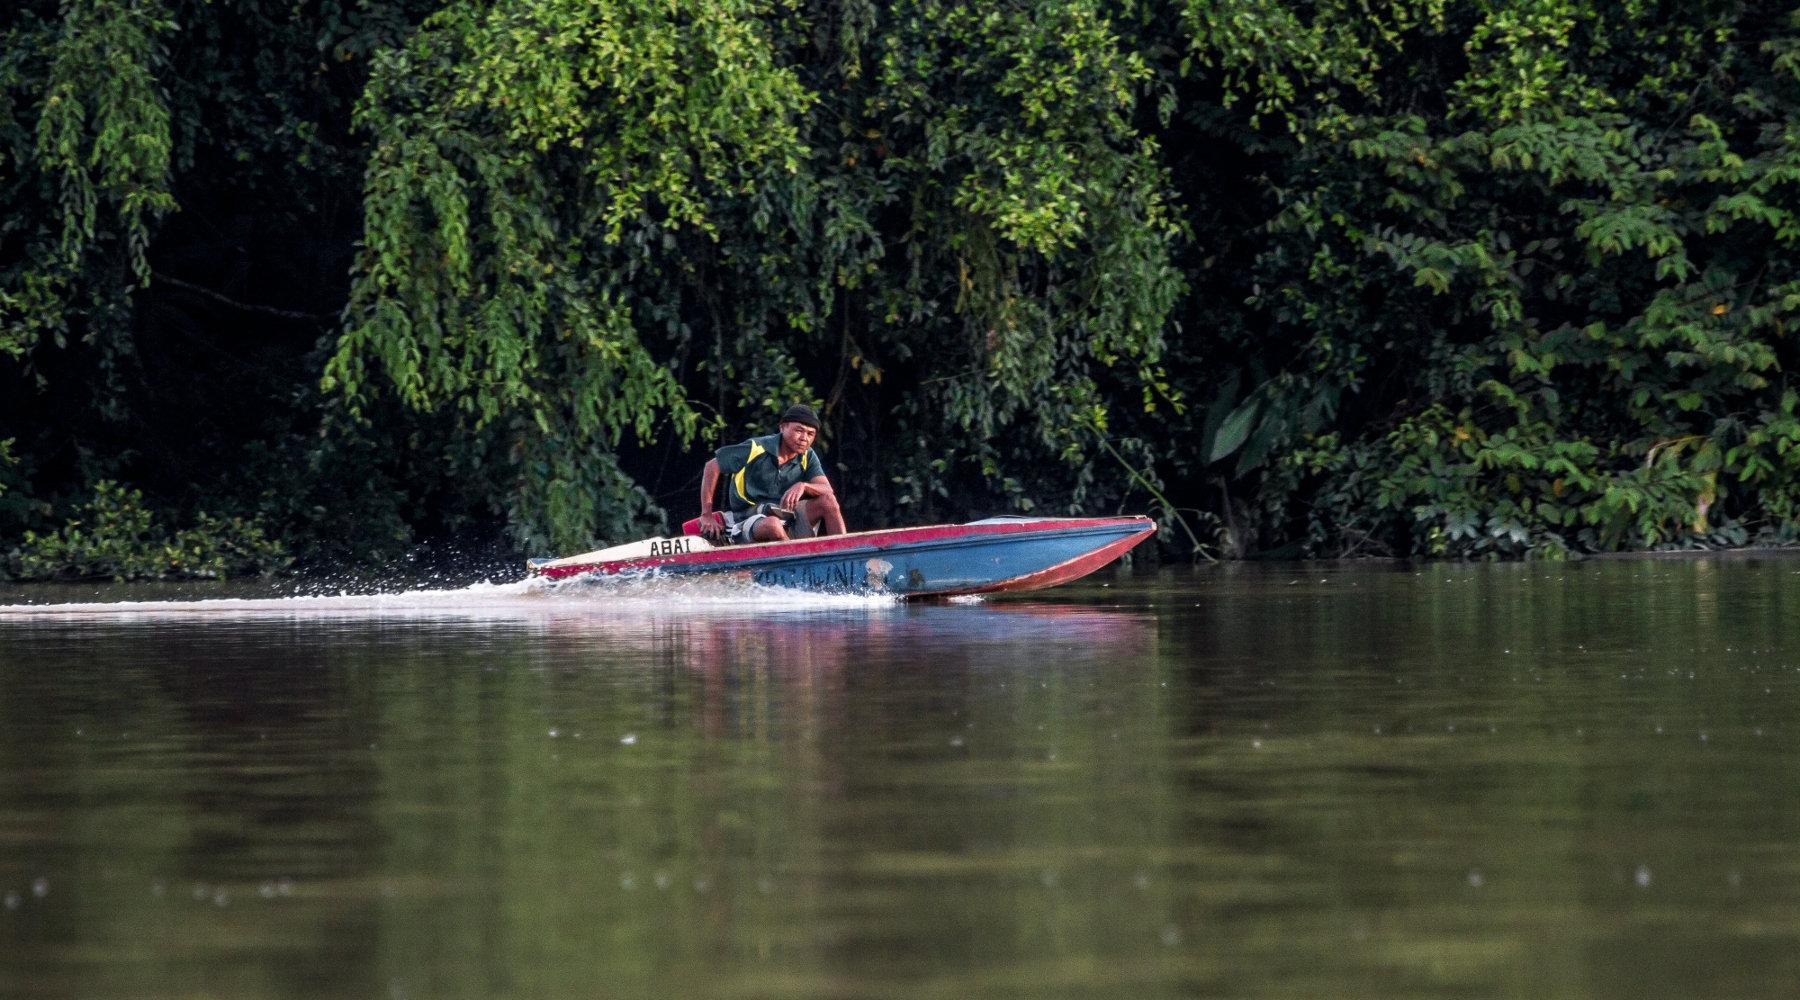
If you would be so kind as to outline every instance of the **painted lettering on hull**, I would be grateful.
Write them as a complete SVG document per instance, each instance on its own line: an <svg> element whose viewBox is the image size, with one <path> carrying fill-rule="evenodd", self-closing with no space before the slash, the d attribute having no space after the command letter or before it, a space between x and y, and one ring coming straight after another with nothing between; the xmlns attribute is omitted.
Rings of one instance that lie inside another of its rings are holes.
<svg viewBox="0 0 1800 1000"><path fill-rule="evenodd" d="M755 571L755 580L766 585L840 591L882 591L888 589L887 574L891 568L890 564L880 559L816 562Z"/></svg>
<svg viewBox="0 0 1800 1000"><path fill-rule="evenodd" d="M687 538L678 538L674 539L667 539L653 540L649 543L651 556L667 556L687 554L692 551L692 540Z"/></svg>

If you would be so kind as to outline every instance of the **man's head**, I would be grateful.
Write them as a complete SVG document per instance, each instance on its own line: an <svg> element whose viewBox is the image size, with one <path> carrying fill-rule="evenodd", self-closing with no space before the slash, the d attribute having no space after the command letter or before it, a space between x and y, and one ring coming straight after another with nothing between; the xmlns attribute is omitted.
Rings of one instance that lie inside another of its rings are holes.
<svg viewBox="0 0 1800 1000"><path fill-rule="evenodd" d="M791 452L798 452L807 450L816 438L819 427L819 420L816 412L809 406L795 403L783 412L778 427L784 447Z"/></svg>

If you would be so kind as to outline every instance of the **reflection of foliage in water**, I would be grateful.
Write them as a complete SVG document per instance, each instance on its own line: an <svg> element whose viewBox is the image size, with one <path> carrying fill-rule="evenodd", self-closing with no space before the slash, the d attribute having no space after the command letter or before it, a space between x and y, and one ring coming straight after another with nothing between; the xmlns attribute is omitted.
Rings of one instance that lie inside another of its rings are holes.
<svg viewBox="0 0 1800 1000"><path fill-rule="evenodd" d="M785 619L762 610L562 616L397 622L377 614L297 627L292 619L158 625L135 618L1 627L0 766L31 781L0 782L0 890L26 890L20 910L0 921L0 980L85 996L129 995L135 986L256 998L322 994L486 995L497 982L533 994L983 997L1426 995L1576 998L1787 997L1800 930L1800 817L1769 789L1793 786L1800 763L1787 749L1800 708L1793 563L1588 563L1570 567L1438 567L1438 571L1164 571L1035 605L900 609Z"/></svg>

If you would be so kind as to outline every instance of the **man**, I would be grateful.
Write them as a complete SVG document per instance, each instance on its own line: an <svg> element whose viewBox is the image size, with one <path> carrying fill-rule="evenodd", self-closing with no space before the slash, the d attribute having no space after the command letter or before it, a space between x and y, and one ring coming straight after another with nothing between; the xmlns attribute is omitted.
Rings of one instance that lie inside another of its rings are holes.
<svg viewBox="0 0 1800 1000"><path fill-rule="evenodd" d="M811 450L819 429L819 417L811 407L795 403L781 415L777 433L719 449L703 470L700 503L701 533L711 540L738 543L846 533L845 523L820 457ZM714 497L723 478L727 500L722 522L714 517ZM791 511L792 527L784 518Z"/></svg>

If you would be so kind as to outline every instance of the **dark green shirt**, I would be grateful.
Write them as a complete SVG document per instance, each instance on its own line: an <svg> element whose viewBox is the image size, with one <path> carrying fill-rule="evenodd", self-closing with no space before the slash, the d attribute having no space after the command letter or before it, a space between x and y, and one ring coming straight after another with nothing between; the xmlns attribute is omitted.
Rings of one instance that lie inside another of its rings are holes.
<svg viewBox="0 0 1800 1000"><path fill-rule="evenodd" d="M759 503L777 503L789 488L800 482L824 479L826 475L822 461L816 452L809 448L779 466L777 462L781 435L775 434L756 438L717 450L716 456L725 485L730 511L739 514L750 511Z"/></svg>

